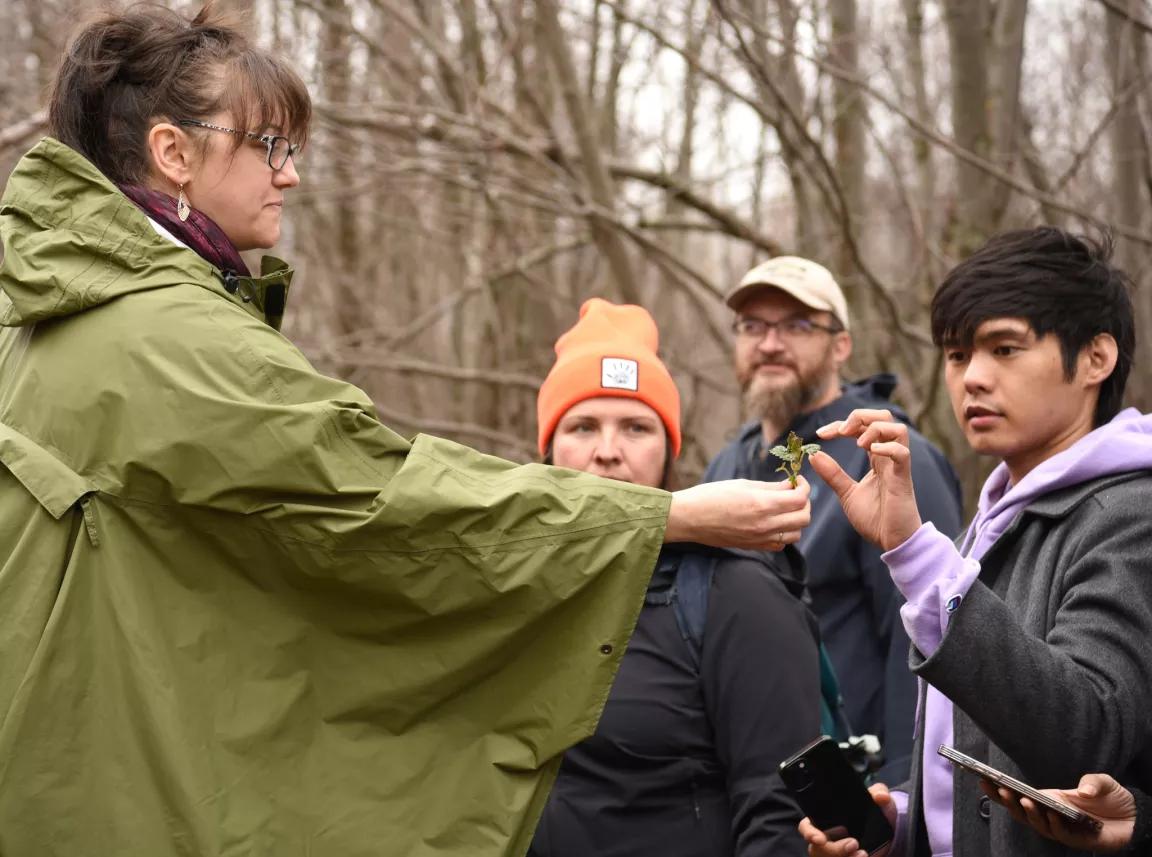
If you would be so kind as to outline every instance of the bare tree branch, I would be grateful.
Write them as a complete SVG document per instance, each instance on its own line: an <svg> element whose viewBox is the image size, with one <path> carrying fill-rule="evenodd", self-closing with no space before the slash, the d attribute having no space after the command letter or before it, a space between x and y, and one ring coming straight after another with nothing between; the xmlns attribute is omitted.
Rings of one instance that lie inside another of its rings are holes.
<svg viewBox="0 0 1152 857"><path fill-rule="evenodd" d="M439 142L480 147L490 150L495 147L502 151L527 157L537 163L548 162L554 169L557 163L580 163L581 154L563 151L555 143L520 139L511 132L471 117L466 117L447 111L410 105L378 104L359 106L340 106L319 102L316 106L318 114L345 125L386 130L410 138L421 137ZM748 222L730 210L712 202L668 173L637 166L609 158L601 163L613 178L638 181L665 191L674 199L706 216L729 235L752 244L771 255L784 255L789 251L780 242L755 230ZM396 121L380 116L372 111L413 117L408 121ZM464 137L450 126L473 131L488 140Z"/></svg>
<svg viewBox="0 0 1152 857"><path fill-rule="evenodd" d="M524 389L533 392L539 391L542 380L534 376L499 370L471 369L408 358L398 357L394 352L375 349L362 349L334 352L327 348L311 349L301 346L301 352L318 362L332 363L378 369L391 372L416 374L457 381L485 383Z"/></svg>
<svg viewBox="0 0 1152 857"><path fill-rule="evenodd" d="M781 108L792 124L797 137L807 142L807 147L823 174L825 181L817 183L818 189L828 197L829 206L839 221L841 231L855 265L884 304L889 318L896 330L905 337L928 348L934 347L930 335L908 324L902 317L899 300L874 272L864 259L853 231L849 207L834 169L819 144L811 136L803 121L794 112L783 95L778 94ZM747 46L739 29L727 10L727 4L721 0L714 0L714 4L720 13L733 27L738 38L747 52ZM753 62L752 69L766 87L776 90L776 83ZM753 23L751 28L756 29L758 25ZM746 54L751 60L751 53Z"/></svg>
<svg viewBox="0 0 1152 857"><path fill-rule="evenodd" d="M795 55L833 77L853 83L871 98L905 122L927 141L952 154L957 158L987 173L997 180L1005 183L1020 194L1099 228L1107 228L1107 223L1081 207L1041 192L985 159L964 148L914 116L889 97L878 91L864 80L849 74L820 59L796 50ZM753 97L726 83L721 83L724 91L751 107L768 122L772 114ZM1152 247L1152 235L1122 225L1114 227L1116 234ZM684 51L643 21L632 17L628 22L644 29L668 48L682 55ZM775 42L781 41L765 30L765 37ZM614 0L602 0L609 6ZM749 24L755 30L757 25Z"/></svg>
<svg viewBox="0 0 1152 857"><path fill-rule="evenodd" d="M1125 21L1146 34L1152 34L1152 24L1132 14L1124 3L1119 0L1097 0L1104 5L1110 14L1120 17Z"/></svg>
<svg viewBox="0 0 1152 857"><path fill-rule="evenodd" d="M670 197L706 216L727 234L752 244L772 256L788 254L786 248L779 242L755 231L750 224L729 210L714 204L669 174L612 160L608 166L615 177L635 180L666 191Z"/></svg>

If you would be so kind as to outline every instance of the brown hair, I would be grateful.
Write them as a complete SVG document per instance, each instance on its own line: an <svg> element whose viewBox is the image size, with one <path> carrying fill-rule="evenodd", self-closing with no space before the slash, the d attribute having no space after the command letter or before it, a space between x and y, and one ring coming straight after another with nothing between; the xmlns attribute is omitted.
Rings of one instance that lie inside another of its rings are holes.
<svg viewBox="0 0 1152 857"><path fill-rule="evenodd" d="M49 133L93 162L112 182L141 184L149 173L147 134L157 121L202 120L227 109L241 130L266 130L274 127L297 144L305 143L313 108L305 84L288 63L251 43L241 28L241 17L218 10L216 0L208 0L192 21L169 9L152 3L140 3L123 10L101 9L78 30L65 50L53 82L48 111ZM237 149L245 140L236 134L234 144Z"/></svg>

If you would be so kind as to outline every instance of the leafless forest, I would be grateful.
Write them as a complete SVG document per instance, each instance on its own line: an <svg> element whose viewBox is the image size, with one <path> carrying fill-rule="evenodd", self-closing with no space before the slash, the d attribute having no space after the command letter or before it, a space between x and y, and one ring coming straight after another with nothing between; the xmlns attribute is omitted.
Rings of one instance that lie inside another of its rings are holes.
<svg viewBox="0 0 1152 857"><path fill-rule="evenodd" d="M926 306L944 271L1000 229L1045 222L1084 230L1111 223L1120 235L1120 258L1135 275L1142 359L1152 347L1152 216L1152 98L1149 94L1151 10L1146 0L247 0L258 37L297 60L319 108L313 135L298 163L304 183L288 200L286 237L278 251L299 268L285 330L320 370L355 382L372 394L382 420L404 434L430 431L518 461L534 458L535 391L551 363L553 342L593 294L643 304L654 312L662 333L662 350L685 396L683 475L691 483L742 417L730 365L730 319L719 295L751 265L771 255L794 252L821 261L841 276L853 311L855 349L850 376L890 369L901 376L898 398L958 464L970 505L988 465L967 454L941 387L940 361L927 336ZM43 131L43 95L65 35L92 4L83 0L0 0L0 178ZM1133 405L1152 406L1152 365L1139 358L1130 392Z"/></svg>

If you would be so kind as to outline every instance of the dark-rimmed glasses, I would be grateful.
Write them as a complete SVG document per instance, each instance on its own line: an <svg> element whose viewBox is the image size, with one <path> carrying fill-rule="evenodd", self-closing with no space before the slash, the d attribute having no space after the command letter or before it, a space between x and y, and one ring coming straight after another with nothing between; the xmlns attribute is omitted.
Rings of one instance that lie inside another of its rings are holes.
<svg viewBox="0 0 1152 857"><path fill-rule="evenodd" d="M750 317L738 319L733 325L734 332L740 337L748 341L760 342L766 337L769 331L775 329L782 340L789 341L798 341L808 339L817 332L825 332L831 334L842 332L843 328L839 327L823 325L802 317L790 318L775 322Z"/></svg>
<svg viewBox="0 0 1152 857"><path fill-rule="evenodd" d="M287 137L278 135L258 134L229 128L196 120L182 119L176 123L183 126L196 126L242 136L264 143L267 148L267 162L270 168L277 171L283 168L289 159L299 150L299 146L291 143Z"/></svg>

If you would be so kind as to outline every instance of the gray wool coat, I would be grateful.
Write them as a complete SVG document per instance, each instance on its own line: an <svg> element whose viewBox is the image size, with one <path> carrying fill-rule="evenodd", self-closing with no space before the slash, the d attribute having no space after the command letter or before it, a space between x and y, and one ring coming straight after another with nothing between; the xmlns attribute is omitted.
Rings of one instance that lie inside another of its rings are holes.
<svg viewBox="0 0 1152 857"><path fill-rule="evenodd" d="M1139 471L1100 478L1040 497L1022 511L982 558L980 575L951 619L942 643L929 659L913 648L909 666L954 702L954 746L960 751L1039 788L1073 788L1084 773L1105 772L1146 792L1152 789L1152 471ZM1078 854L1023 827L983 795L974 776L958 770L954 773L953 836L956 857L1051 857ZM924 709L922 692L909 802L907 856L930 854L922 816L920 771L923 757Z"/></svg>

